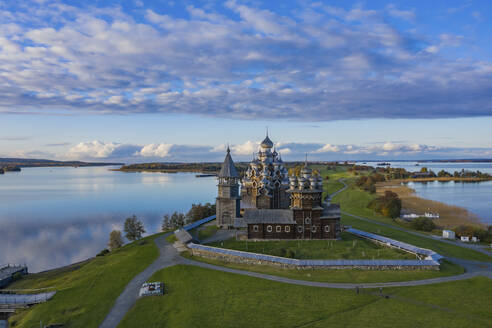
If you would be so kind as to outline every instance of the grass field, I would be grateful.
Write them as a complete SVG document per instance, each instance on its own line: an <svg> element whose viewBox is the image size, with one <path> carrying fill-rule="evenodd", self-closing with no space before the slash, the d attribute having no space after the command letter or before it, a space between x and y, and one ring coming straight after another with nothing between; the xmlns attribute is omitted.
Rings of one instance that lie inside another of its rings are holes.
<svg viewBox="0 0 492 328"><path fill-rule="evenodd" d="M485 278L476 278L464 281L417 287L383 289L384 294L388 294L389 298L379 297L376 291L364 290L359 296L352 290L325 289L284 284L250 277L186 266L174 266L157 272L150 280L166 282L166 295L140 299L127 315L119 327L265 327L451 327L481 327L492 326L492 313L490 309L490 296L492 292L492 281Z"/></svg>
<svg viewBox="0 0 492 328"><path fill-rule="evenodd" d="M48 287L54 287L58 292L50 301L16 313L10 320L11 327L39 327L41 320L44 325L58 323L62 323L67 327L96 327L102 322L117 298L131 279L154 261L158 256L158 250L153 241L159 235L154 235L127 245L105 256L91 259L80 264L36 274L32 274L8 286L9 289L30 289Z"/></svg>
<svg viewBox="0 0 492 328"><path fill-rule="evenodd" d="M210 259L193 256L187 252L183 252L181 256L191 259L211 264L223 266L236 269L274 275L294 279L311 281L341 283L359 283L388 282L420 280L455 275L464 273L464 269L460 266L443 260L440 271L428 270L391 270L379 271L350 269L344 270L334 270L326 269L306 270L288 269L263 265L252 265L232 263L214 259Z"/></svg>
<svg viewBox="0 0 492 328"><path fill-rule="evenodd" d="M364 239L358 237L344 231L341 235L342 240L297 240L275 241L244 241L232 239L222 242L212 243L209 245L224 248L285 257L290 254L292 258L303 259L415 259L415 255L389 247L385 247Z"/></svg>

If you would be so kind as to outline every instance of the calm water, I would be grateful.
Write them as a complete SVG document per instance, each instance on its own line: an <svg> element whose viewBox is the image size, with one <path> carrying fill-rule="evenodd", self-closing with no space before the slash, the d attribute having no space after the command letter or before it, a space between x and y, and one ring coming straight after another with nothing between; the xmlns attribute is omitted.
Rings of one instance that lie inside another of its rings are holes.
<svg viewBox="0 0 492 328"><path fill-rule="evenodd" d="M423 198L429 199L466 208L471 212L477 215L485 223L492 225L492 181L480 182L441 182L436 181L424 183L416 182L411 182L406 185L415 190L417 195Z"/></svg>
<svg viewBox="0 0 492 328"><path fill-rule="evenodd" d="M34 272L72 263L93 256L106 246L111 229L122 229L124 219L134 214L142 220L148 233L153 233L159 231L163 214L175 211L187 212L192 203L214 202L216 194L216 178L196 178L194 173L165 174L161 173L129 173L109 171L110 167L101 167L79 168L65 167L67 168L25 168L19 173L7 173L0 176L0 265L4 263L27 263L31 272Z"/></svg>

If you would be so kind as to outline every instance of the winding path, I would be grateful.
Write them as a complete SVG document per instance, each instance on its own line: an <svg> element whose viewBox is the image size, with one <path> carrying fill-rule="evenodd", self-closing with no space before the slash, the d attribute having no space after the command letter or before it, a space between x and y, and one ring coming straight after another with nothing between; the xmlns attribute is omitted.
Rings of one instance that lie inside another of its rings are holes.
<svg viewBox="0 0 492 328"><path fill-rule="evenodd" d="M466 273L458 275L428 279L398 282L374 283L328 283L293 279L243 270L239 270L188 259L181 257L178 252L171 244L167 243L165 239L170 233L157 237L154 241L159 249L160 256L148 267L134 278L126 287L122 293L117 299L112 309L100 326L102 328L113 328L117 326L137 300L139 288L146 281L157 271L164 268L179 264L202 267L203 268L264 279L288 284L324 288L350 289L361 288L402 287L426 285L467 279L479 276L484 276L492 279L492 263L488 262L469 261L455 258L448 258L453 262L465 267ZM444 242L448 241L439 239L429 236L365 218L342 212L344 214L366 221L434 240L438 240ZM479 251L492 257L491 253L486 251L449 241L450 243L459 246L473 249ZM348 187L343 180L339 180L344 184L343 188L330 195L330 199Z"/></svg>

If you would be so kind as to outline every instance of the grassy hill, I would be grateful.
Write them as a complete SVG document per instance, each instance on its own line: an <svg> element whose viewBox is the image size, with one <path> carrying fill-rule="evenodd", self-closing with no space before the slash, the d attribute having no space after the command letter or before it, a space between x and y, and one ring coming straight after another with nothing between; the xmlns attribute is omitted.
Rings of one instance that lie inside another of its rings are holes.
<svg viewBox="0 0 492 328"><path fill-rule="evenodd" d="M63 323L67 327L97 327L105 318L117 298L131 279L154 261L158 256L158 250L153 241L158 235L154 235L127 245L105 256L93 258L85 262L37 274L31 274L7 287L11 289L28 289L52 287L57 290L57 294L50 301L16 313L10 320L11 327L39 327L40 320L45 324Z"/></svg>

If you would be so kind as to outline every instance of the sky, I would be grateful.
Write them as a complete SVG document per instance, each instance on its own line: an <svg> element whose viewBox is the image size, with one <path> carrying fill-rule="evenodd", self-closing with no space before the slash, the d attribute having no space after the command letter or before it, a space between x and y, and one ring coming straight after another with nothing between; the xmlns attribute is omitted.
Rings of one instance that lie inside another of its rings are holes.
<svg viewBox="0 0 492 328"><path fill-rule="evenodd" d="M126 162L221 161L228 143L235 160L249 160L268 130L284 160L300 160L306 152L312 160L492 158L492 28L491 24L492 2L487 0L383 1L203 1L7 1L0 2L0 157L48 158L62 160L111 161Z"/></svg>

